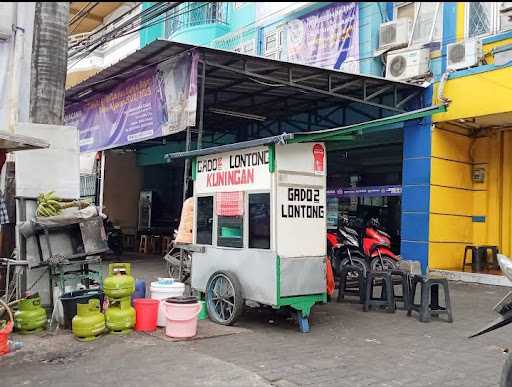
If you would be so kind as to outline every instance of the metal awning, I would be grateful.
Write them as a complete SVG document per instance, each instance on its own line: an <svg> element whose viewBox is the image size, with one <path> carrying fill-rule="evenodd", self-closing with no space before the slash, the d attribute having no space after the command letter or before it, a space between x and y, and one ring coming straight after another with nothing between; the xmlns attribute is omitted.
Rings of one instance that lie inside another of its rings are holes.
<svg viewBox="0 0 512 387"><path fill-rule="evenodd" d="M42 149L49 148L49 143L44 140L37 138L26 136L14 134L9 132L0 130L0 150L6 152L26 150Z"/></svg>
<svg viewBox="0 0 512 387"><path fill-rule="evenodd" d="M162 40L157 40L88 79L71 88L66 91L66 103L71 104L80 101L83 96L96 92L103 92L130 78L136 73L151 66L194 49L199 53L200 63L205 64L205 115L211 126L217 123L227 124L224 116L215 113L211 110L221 109L273 119L334 106L353 104L377 110L381 109L389 114L402 113L412 109L408 106L422 95L424 87L374 76L357 74L281 61L217 49Z"/></svg>
<svg viewBox="0 0 512 387"><path fill-rule="evenodd" d="M436 105L425 108L416 110L409 112L361 123L348 126L315 131L313 132L306 132L294 133L294 138L289 141L292 142L299 142L322 141L322 142L337 141L351 140L353 135L358 134L362 134L366 131L370 130L374 131L387 128L391 125L400 123L405 121L422 118L437 113L442 113L446 111L446 105Z"/></svg>
<svg viewBox="0 0 512 387"><path fill-rule="evenodd" d="M293 143L319 141L321 142L348 141L353 140L355 134L363 134L368 131L373 131L384 130L395 124L410 120L419 119L433 114L446 112L446 105L437 105L430 107L371 121L353 125L325 130L321 130L310 132L304 132L289 134L286 133L279 136L266 137L262 139L235 143L227 145L219 146L186 152L178 152L165 155L166 160L181 158L189 158L213 154L230 151L245 149L255 146L261 145L282 143Z"/></svg>

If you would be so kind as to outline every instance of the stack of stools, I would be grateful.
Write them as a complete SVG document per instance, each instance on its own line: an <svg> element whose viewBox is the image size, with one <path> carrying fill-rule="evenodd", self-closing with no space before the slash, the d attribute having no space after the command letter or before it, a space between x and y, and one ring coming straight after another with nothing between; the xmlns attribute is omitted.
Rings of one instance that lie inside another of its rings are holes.
<svg viewBox="0 0 512 387"><path fill-rule="evenodd" d="M450 299L448 283L447 279L433 275L422 276L416 275L412 277L411 292L411 300L407 315L410 316L413 310L419 314L419 322L427 322L431 321L432 316L438 316L441 314L447 314L447 322L453 322L453 317ZM444 307L439 305L439 288L442 287L444 293L445 303ZM419 304L415 303L415 296L418 283L420 286L421 295Z"/></svg>
<svg viewBox="0 0 512 387"><path fill-rule="evenodd" d="M358 266L352 265L346 265L342 267L339 281L337 303L344 299L344 297L348 295L353 296L357 296L359 299L359 303L364 304L365 296L366 279L362 268ZM354 274L357 274L357 278L354 278ZM352 283L357 280L357 284Z"/></svg>
<svg viewBox="0 0 512 387"><path fill-rule="evenodd" d="M393 285L393 279L390 271L369 271L367 277L365 295L365 301L363 305L363 309L366 313L372 306L381 307L385 307L389 313L394 313L396 308ZM374 287L378 286L381 286L381 294L379 298L373 298Z"/></svg>
<svg viewBox="0 0 512 387"><path fill-rule="evenodd" d="M104 292L108 299L109 305L105 313L106 325L111 333L121 334L130 332L135 324L135 310L131 304L131 296L135 290L135 280L131 275L131 265L128 263L113 263L109 265L109 275L105 279L103 285Z"/></svg>

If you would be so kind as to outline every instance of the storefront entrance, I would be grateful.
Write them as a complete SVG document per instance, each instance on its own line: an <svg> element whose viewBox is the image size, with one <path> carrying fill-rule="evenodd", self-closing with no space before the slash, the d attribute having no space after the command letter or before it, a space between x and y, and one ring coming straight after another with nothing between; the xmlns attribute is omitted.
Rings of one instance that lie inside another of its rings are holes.
<svg viewBox="0 0 512 387"><path fill-rule="evenodd" d="M368 221L372 218L377 218L383 230L391 235L392 249L397 255L400 250L400 231L403 153L401 129L388 130L385 141L381 135L368 136L359 145L345 146L338 145L338 149L328 151L327 200L327 216L328 228L336 228L342 215L348 216L350 224L361 235Z"/></svg>

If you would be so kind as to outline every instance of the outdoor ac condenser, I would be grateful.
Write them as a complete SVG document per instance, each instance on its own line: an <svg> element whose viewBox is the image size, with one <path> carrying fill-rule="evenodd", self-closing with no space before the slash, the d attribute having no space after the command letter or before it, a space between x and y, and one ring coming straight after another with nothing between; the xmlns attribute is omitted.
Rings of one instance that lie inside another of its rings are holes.
<svg viewBox="0 0 512 387"><path fill-rule="evenodd" d="M399 48L405 46L407 46L409 39L412 24L410 18L399 18L399 19L381 24L379 34L379 50L395 48Z"/></svg>
<svg viewBox="0 0 512 387"><path fill-rule="evenodd" d="M450 71L472 67L478 65L482 56L482 46L480 41L472 39L461 42L449 44L447 47L447 69Z"/></svg>
<svg viewBox="0 0 512 387"><path fill-rule="evenodd" d="M500 2L499 4L500 26L500 31L506 31L512 29L512 2Z"/></svg>
<svg viewBox="0 0 512 387"><path fill-rule="evenodd" d="M419 49L410 49L393 51L388 53L386 67L386 78L392 80L405 80L422 76L428 74L429 70L429 62L430 52L428 48L423 48Z"/></svg>

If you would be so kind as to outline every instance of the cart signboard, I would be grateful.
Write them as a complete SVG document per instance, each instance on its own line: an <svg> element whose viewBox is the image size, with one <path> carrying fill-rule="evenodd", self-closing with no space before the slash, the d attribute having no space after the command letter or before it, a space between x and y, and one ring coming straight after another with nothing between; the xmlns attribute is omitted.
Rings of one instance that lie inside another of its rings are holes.
<svg viewBox="0 0 512 387"><path fill-rule="evenodd" d="M262 147L249 149L201 157L196 160L196 173L195 190L199 193L228 192L251 190L269 190L271 182L271 175L269 171L269 152L268 147Z"/></svg>

